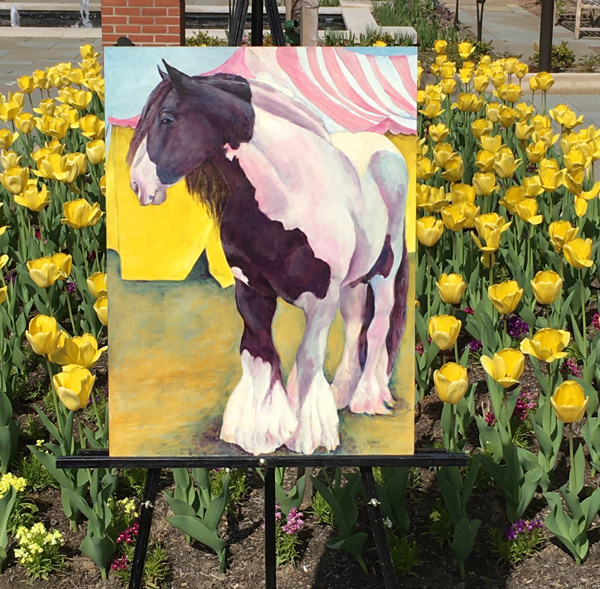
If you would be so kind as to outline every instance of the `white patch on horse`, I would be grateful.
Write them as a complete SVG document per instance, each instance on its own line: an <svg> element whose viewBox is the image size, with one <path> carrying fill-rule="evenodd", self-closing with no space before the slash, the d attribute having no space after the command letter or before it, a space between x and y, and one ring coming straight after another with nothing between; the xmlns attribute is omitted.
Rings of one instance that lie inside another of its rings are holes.
<svg viewBox="0 0 600 589"><path fill-rule="evenodd" d="M162 184L158 176L157 169L157 165L151 161L147 151L147 137L145 137L135 153L131 169L131 188L137 195L141 205L146 206L150 204L158 205L162 203L166 200L166 186Z"/></svg>
<svg viewBox="0 0 600 589"><path fill-rule="evenodd" d="M337 308L339 290L337 284L331 284L325 299L320 299L310 292L304 293L295 301L295 305L303 309L306 317L306 326L304 336L297 353L296 362L287 384L290 403L297 408L298 427L285 445L291 450L308 455L321 446L332 452L339 444L339 419L331 388L325 377L323 369L330 326Z"/></svg>
<svg viewBox="0 0 600 589"><path fill-rule="evenodd" d="M223 417L223 423L220 436L224 441L238 445L251 454L260 454L273 452L285 442L296 428L297 420L289 405L285 391L279 379L273 382L273 373L272 366L260 358L253 357L248 350L243 350L241 355L242 377L230 396Z"/></svg>
<svg viewBox="0 0 600 589"><path fill-rule="evenodd" d="M234 277L235 278L241 282L247 285L249 284L249 280L248 278L239 267L231 267L231 271Z"/></svg>

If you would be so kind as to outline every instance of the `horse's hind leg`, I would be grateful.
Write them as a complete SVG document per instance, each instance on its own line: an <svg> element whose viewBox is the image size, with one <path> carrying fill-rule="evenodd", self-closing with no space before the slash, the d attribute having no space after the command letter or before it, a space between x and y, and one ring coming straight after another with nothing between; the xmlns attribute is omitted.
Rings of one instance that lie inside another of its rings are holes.
<svg viewBox="0 0 600 589"><path fill-rule="evenodd" d="M292 397L294 392L297 397L298 428L286 443L288 449L310 455L318 447L324 447L328 450L334 450L339 444L339 420L336 407L330 386L325 377L323 370L329 330L337 308L339 288L330 287L324 299L320 299L311 293L305 293L296 301L296 305L303 308L306 318L306 326L303 339L299 347L293 372L288 380L288 391Z"/></svg>
<svg viewBox="0 0 600 589"><path fill-rule="evenodd" d="M365 315L367 304L367 296L368 284L360 283L354 286L348 285L341 288L340 297L340 310L344 323L344 331L345 341L343 354L331 387L337 407L341 409L349 405L362 373L360 359L361 335L365 322Z"/></svg>
<svg viewBox="0 0 600 589"><path fill-rule="evenodd" d="M244 321L244 329L240 346L242 369L242 377L230 396L225 410L221 432L221 439L240 446L245 450L253 454L272 452L284 443L296 428L297 422L289 403L282 382L280 359L273 342L271 330L272 321L276 308L276 295L265 296L256 292L240 281L236 281L236 301L238 309Z"/></svg>

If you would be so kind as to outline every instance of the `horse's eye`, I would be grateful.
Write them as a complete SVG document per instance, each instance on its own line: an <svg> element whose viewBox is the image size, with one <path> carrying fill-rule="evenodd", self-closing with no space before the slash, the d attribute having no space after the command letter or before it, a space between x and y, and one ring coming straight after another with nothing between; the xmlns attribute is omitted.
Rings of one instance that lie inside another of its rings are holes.
<svg viewBox="0 0 600 589"><path fill-rule="evenodd" d="M162 115L159 120L160 124L162 125L166 125L170 124L174 122L174 120L171 116L167 115Z"/></svg>

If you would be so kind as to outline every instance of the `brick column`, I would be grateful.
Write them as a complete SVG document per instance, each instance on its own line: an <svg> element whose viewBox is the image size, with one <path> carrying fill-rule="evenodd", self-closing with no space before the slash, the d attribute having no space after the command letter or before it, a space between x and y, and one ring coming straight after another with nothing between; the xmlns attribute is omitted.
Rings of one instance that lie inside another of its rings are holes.
<svg viewBox="0 0 600 589"><path fill-rule="evenodd" d="M153 46L179 46L185 44L185 0L101 0L102 36L103 46L110 46L115 44L120 37L127 37L136 45Z"/></svg>

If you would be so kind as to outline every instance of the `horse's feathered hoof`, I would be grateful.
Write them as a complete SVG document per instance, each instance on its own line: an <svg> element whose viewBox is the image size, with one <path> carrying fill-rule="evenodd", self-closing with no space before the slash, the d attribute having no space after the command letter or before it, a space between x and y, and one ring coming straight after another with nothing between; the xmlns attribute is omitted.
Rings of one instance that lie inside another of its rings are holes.
<svg viewBox="0 0 600 589"><path fill-rule="evenodd" d="M394 405L394 400L389 390L389 386L381 386L376 379L369 380L365 379L361 379L349 407L351 412L356 413L362 413L372 415L386 415L391 413L390 406Z"/></svg>

